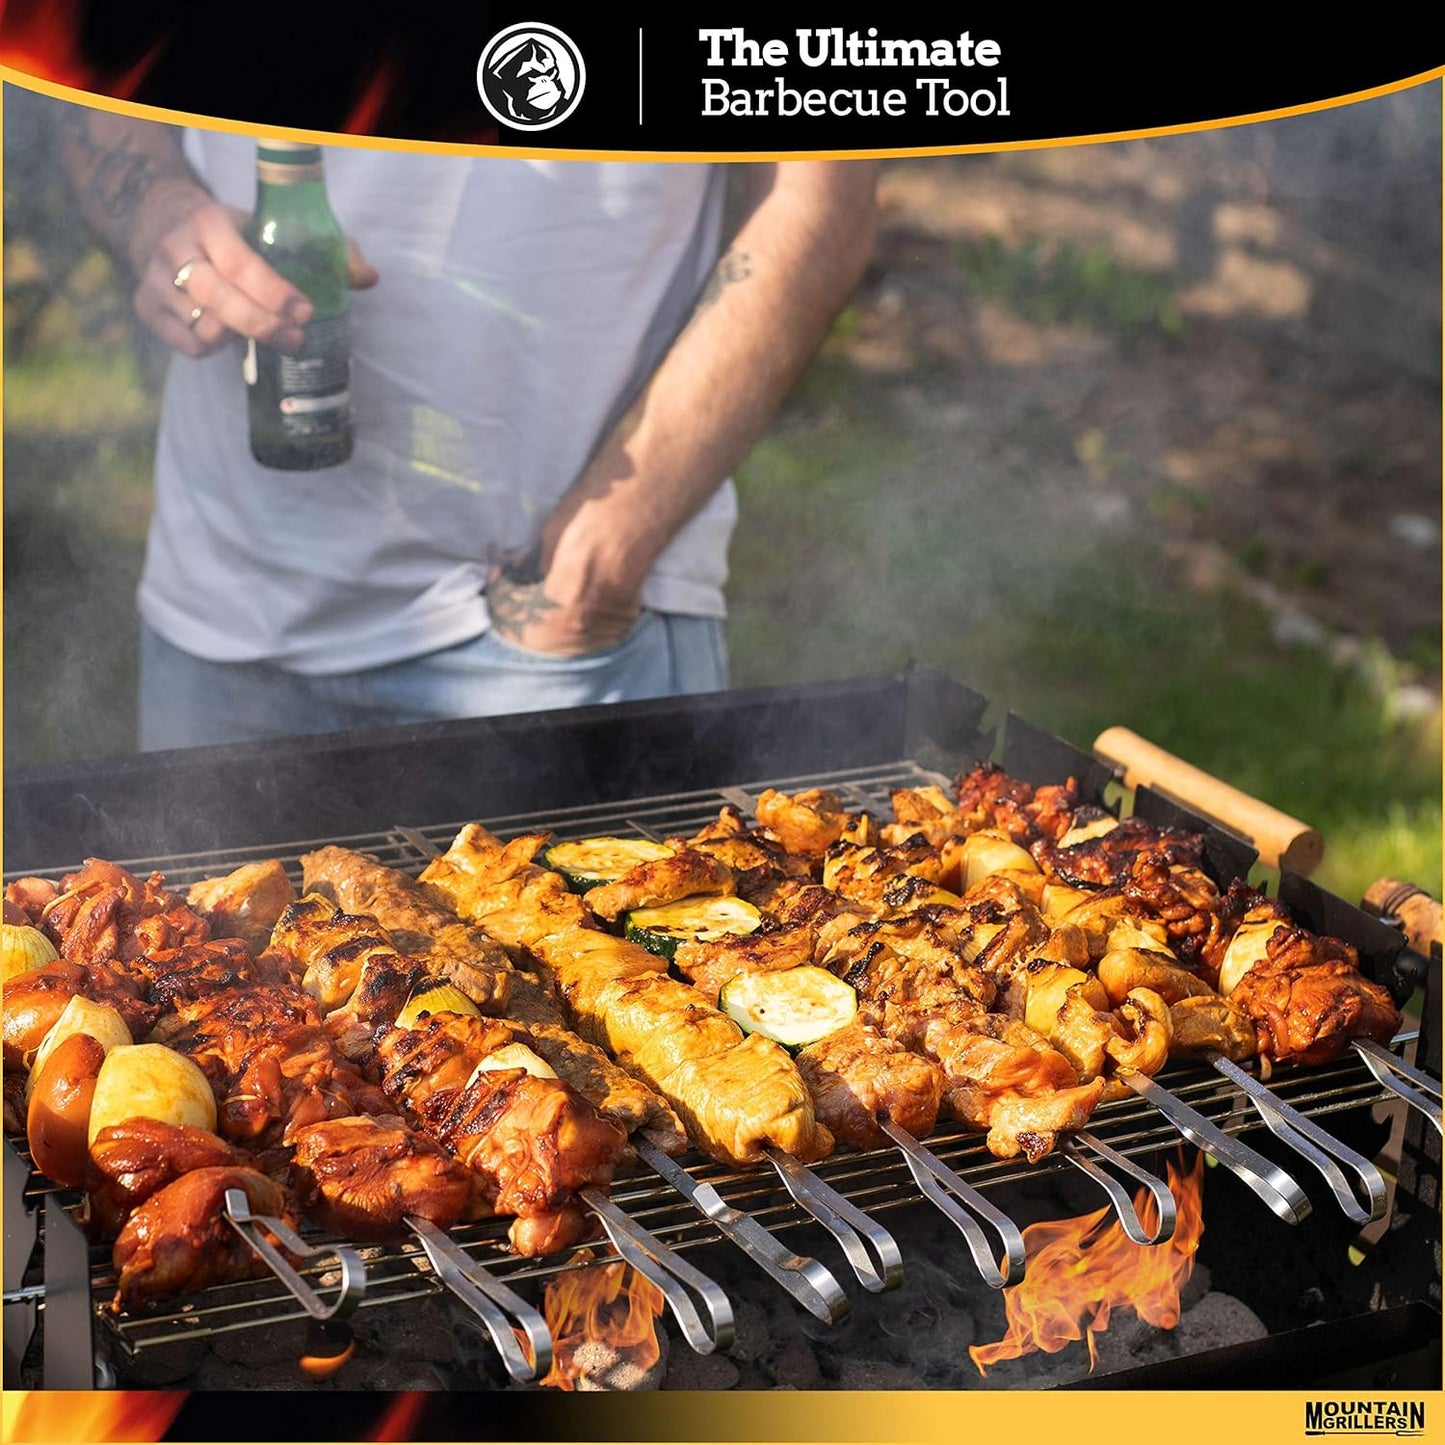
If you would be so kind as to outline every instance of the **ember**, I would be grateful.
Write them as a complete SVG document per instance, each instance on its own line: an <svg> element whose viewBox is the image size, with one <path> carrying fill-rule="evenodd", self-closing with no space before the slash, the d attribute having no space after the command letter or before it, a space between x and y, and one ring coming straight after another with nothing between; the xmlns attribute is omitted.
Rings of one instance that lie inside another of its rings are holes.
<svg viewBox="0 0 1445 1445"><path fill-rule="evenodd" d="M555 1344L553 1368L541 1384L563 1390L641 1388L662 1354L654 1321L663 1309L663 1294L625 1262L614 1261L591 1269L566 1273L550 1281L545 1289L543 1310Z"/></svg>
<svg viewBox="0 0 1445 1445"><path fill-rule="evenodd" d="M1028 1262L1024 1280L1004 1292L1009 1330L1002 1339L990 1345L970 1346L969 1353L982 1376L990 1365L1035 1351L1057 1353L1073 1342L1087 1337L1091 1371L1097 1361L1096 1335L1107 1330L1114 1308L1131 1308L1141 1319L1161 1329L1173 1329L1180 1319L1180 1290L1189 1279L1202 1231L1203 1153L1199 1153L1188 1175L1169 1164L1168 1181L1179 1208L1175 1234L1165 1245L1141 1246L1129 1241L1117 1221L1104 1228L1112 1212L1107 1208L1067 1220L1036 1223L1023 1230ZM1157 1216L1147 1191L1141 1191L1135 1203L1141 1218L1152 1230Z"/></svg>

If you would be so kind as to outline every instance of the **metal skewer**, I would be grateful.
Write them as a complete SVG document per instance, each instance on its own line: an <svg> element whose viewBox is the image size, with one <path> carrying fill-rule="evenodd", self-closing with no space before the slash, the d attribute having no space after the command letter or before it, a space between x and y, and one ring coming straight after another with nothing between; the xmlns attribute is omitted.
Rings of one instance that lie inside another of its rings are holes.
<svg viewBox="0 0 1445 1445"><path fill-rule="evenodd" d="M1176 1201L1167 1184L1106 1144L1090 1131L1078 1130L1060 1145L1061 1152L1070 1163L1103 1188L1108 1196L1127 1238L1139 1245L1156 1245L1166 1243L1174 1234L1177 1217ZM1151 1231L1139 1216L1129 1191L1085 1153L1085 1148L1145 1189L1154 1201L1158 1217L1156 1227Z"/></svg>
<svg viewBox="0 0 1445 1445"><path fill-rule="evenodd" d="M1411 1107L1422 1113L1438 1132L1445 1134L1442 1124L1442 1104L1441 1083L1393 1053L1372 1041L1357 1039L1352 1041L1353 1048L1377 1081Z"/></svg>
<svg viewBox="0 0 1445 1445"><path fill-rule="evenodd" d="M1269 1130L1321 1172L1345 1215L1356 1223L1366 1224L1382 1217L1388 1208L1388 1197L1384 1180L1375 1166L1277 1097L1267 1087L1217 1051L1209 1050L1203 1055L1210 1065L1244 1093ZM1362 1206L1358 1194L1339 1165L1343 1165L1358 1177L1368 1204Z"/></svg>
<svg viewBox="0 0 1445 1445"><path fill-rule="evenodd" d="M635 1137L632 1144L638 1155L814 1316L825 1323L836 1323L850 1311L849 1299L833 1274L817 1260L795 1254L754 1218L727 1204L712 1184L694 1179L682 1167L651 1144Z"/></svg>
<svg viewBox="0 0 1445 1445"><path fill-rule="evenodd" d="M594 1212L618 1253L662 1293L686 1339L694 1350L703 1355L727 1349L734 1337L734 1317L731 1303L722 1288L633 1221L599 1189L590 1187L579 1191L579 1198ZM692 1295L697 1295L708 1315L708 1324L700 1316Z"/></svg>
<svg viewBox="0 0 1445 1445"><path fill-rule="evenodd" d="M893 1236L863 1211L839 1194L796 1158L770 1146L763 1154L773 1166L791 1197L831 1233L843 1249L860 1283L871 1292L878 1293L897 1287L904 1275L901 1255Z"/></svg>
<svg viewBox="0 0 1445 1445"><path fill-rule="evenodd" d="M1014 1221L946 1165L908 1131L890 1120L880 1120L880 1127L898 1147L920 1191L961 1231L984 1282L994 1289L1016 1283L1024 1276L1026 1257L1023 1236ZM986 1235L978 1223L978 1217L989 1223L999 1235L1005 1249L1001 1260L996 1260Z"/></svg>
<svg viewBox="0 0 1445 1445"><path fill-rule="evenodd" d="M522 1384L541 1379L551 1371L553 1357L553 1341L543 1316L506 1285L494 1278L482 1265L465 1254L433 1222L411 1214L404 1220L420 1243L439 1280L479 1317L499 1352L509 1376ZM520 1328L530 1347L530 1361L520 1346L515 1332Z"/></svg>
<svg viewBox="0 0 1445 1445"><path fill-rule="evenodd" d="M1144 1074L1125 1071L1116 1076L1158 1110L1181 1134L1224 1164L1264 1201L1276 1215L1287 1223L1298 1224L1308 1217L1312 1207L1307 1196L1291 1176L1246 1144L1226 1134L1201 1114Z"/></svg>
<svg viewBox="0 0 1445 1445"><path fill-rule="evenodd" d="M312 1318L322 1321L343 1319L352 1313L361 1302L366 1289L366 1272L360 1256L352 1249L342 1246L321 1247L309 1245L283 1221L275 1217L253 1213L244 1189L230 1188L224 1194L224 1216L251 1249L265 1262ZM284 1249L303 1258L334 1255L339 1262L340 1282L336 1298L329 1303L300 1277L281 1253L257 1226L262 1226L279 1240Z"/></svg>

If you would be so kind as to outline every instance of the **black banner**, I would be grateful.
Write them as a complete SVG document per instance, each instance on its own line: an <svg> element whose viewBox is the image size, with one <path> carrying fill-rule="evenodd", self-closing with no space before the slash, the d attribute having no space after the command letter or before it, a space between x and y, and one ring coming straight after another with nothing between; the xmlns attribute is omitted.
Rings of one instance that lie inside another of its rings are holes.
<svg viewBox="0 0 1445 1445"><path fill-rule="evenodd" d="M1257 29L1244 9L1202 11L1182 30L1175 12L1129 22L1084 9L1058 19L1001 8L941 11L933 6L768 7L760 19L722 6L675 16L582 6L498 4L376 12L313 6L240 17L212 7L11 0L0 12L0 60L13 69L94 93L264 127L291 127L411 140L612 151L752 152L992 146L1193 125L1331 100L1436 71L1442 59L1438 28L1404 16Z"/></svg>

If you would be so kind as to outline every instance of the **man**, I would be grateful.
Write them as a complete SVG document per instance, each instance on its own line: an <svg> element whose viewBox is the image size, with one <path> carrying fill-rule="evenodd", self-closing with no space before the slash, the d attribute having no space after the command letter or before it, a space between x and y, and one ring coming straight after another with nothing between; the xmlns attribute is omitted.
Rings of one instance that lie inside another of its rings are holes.
<svg viewBox="0 0 1445 1445"><path fill-rule="evenodd" d="M74 109L65 128L64 157L87 217L136 276L136 314L178 353L168 376L158 448L156 505L139 597L143 621L141 746L153 748L710 690L727 684L720 623L735 499L727 477L763 430L853 289L871 251L876 167L865 161L748 166L752 206L718 260L724 171L714 166L556 162L329 149L325 163L331 205L367 253L353 252L352 381L356 447L349 463L309 474L267 471L248 456L239 355L245 338L296 348L310 304L245 245L237 226L254 195L254 142L234 135L178 132L127 117Z"/></svg>

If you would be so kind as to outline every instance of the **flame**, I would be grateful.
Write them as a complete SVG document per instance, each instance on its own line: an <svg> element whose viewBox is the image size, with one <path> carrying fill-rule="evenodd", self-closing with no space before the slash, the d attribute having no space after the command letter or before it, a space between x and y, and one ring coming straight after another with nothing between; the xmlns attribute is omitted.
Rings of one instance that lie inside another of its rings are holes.
<svg viewBox="0 0 1445 1445"><path fill-rule="evenodd" d="M4 1442L24 1442L132 1442L162 1440L186 1398L185 1391L6 1391L3 1399Z"/></svg>
<svg viewBox="0 0 1445 1445"><path fill-rule="evenodd" d="M1030 1225L1023 1230L1028 1262L1025 1278L1004 1293L1008 1330L998 1342L968 1349L982 1376L991 1364L1036 1350L1054 1353L1087 1336L1091 1372L1097 1362L1096 1335L1107 1329L1113 1309L1128 1307L1148 1323L1165 1330L1176 1327L1180 1313L1180 1290L1190 1277L1202 1230L1203 1153L1198 1154L1189 1175L1169 1164L1168 1182L1177 1202L1175 1235L1164 1245L1140 1246L1127 1239L1117 1221L1103 1227L1112 1212L1108 1207L1076 1218ZM1141 1189L1135 1208L1150 1229L1158 1217L1151 1195Z"/></svg>
<svg viewBox="0 0 1445 1445"><path fill-rule="evenodd" d="M352 107L343 125L343 131L348 134L367 135L375 133L395 86L398 67L395 55L388 54L379 66Z"/></svg>
<svg viewBox="0 0 1445 1445"><path fill-rule="evenodd" d="M0 0L0 64L44 80L126 99L132 97L165 48L165 40L158 40L140 59L117 75L103 73L88 62L81 49L81 34L86 0Z"/></svg>
<svg viewBox="0 0 1445 1445"><path fill-rule="evenodd" d="M623 1261L613 1261L586 1269L565 1273L549 1281L544 1292L543 1312L554 1342L554 1357L552 1369L541 1384L563 1390L575 1390L583 1369L575 1362L579 1348L591 1342L603 1343L628 1357L639 1373L647 1371L661 1356L654 1321L664 1308L662 1292Z"/></svg>
<svg viewBox="0 0 1445 1445"><path fill-rule="evenodd" d="M416 1426L427 1403L427 1394L423 1391L405 1391L397 1394L386 1408L377 1424L367 1436L368 1441L386 1442L410 1441L416 1438Z"/></svg>
<svg viewBox="0 0 1445 1445"><path fill-rule="evenodd" d="M90 88L95 75L79 53L79 35L83 5L76 0L0 0L0 63L46 80L80 88Z"/></svg>

